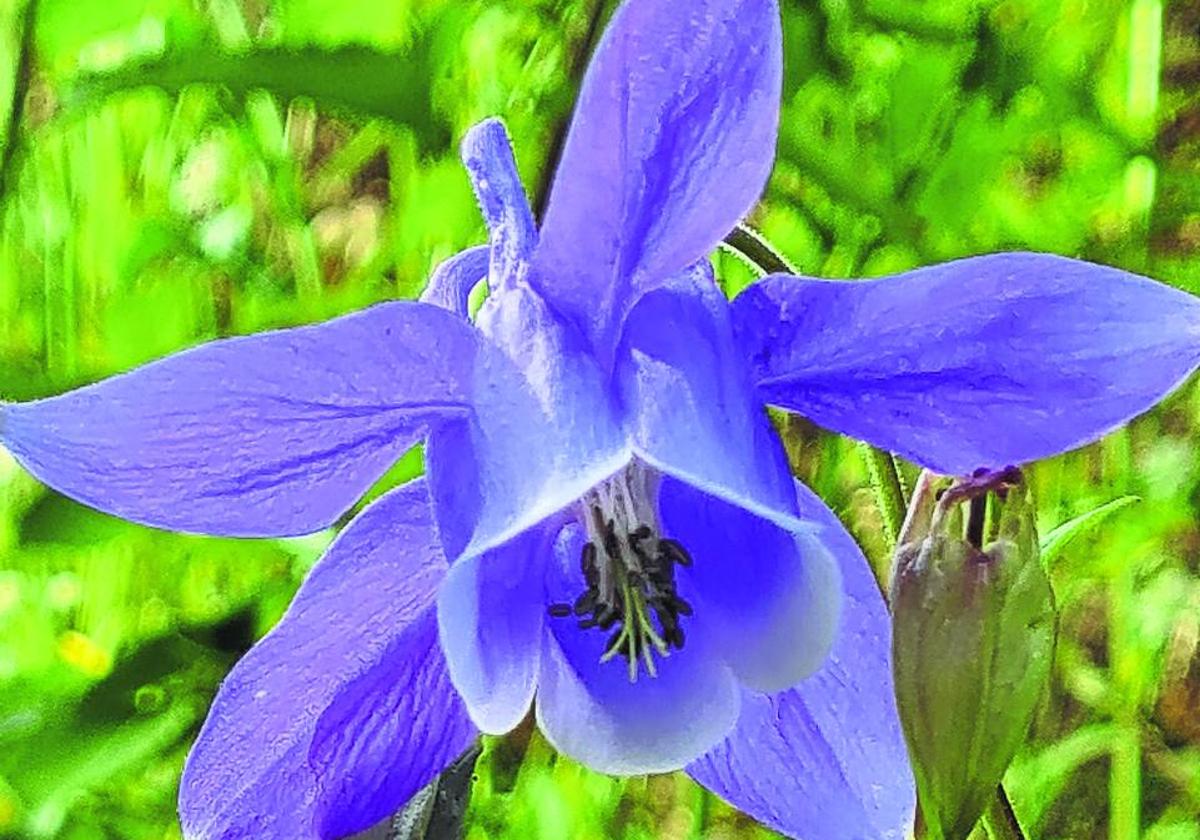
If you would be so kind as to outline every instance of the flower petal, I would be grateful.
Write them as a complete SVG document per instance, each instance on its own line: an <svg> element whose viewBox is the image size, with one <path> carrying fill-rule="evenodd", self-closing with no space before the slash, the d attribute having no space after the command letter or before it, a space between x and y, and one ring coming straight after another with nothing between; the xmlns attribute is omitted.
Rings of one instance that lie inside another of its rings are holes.
<svg viewBox="0 0 1200 840"><path fill-rule="evenodd" d="M469 248L443 261L434 271L420 297L420 301L451 311L465 318L469 316L469 297L475 286L488 275L490 247L485 245Z"/></svg>
<svg viewBox="0 0 1200 840"><path fill-rule="evenodd" d="M334 522L434 422L466 412L477 338L467 322L439 308L412 302L393 302L321 324L211 342L58 397L0 407L0 440L27 469L54 489L94 507L140 523L177 530L236 536L292 535L316 531Z"/></svg>
<svg viewBox="0 0 1200 840"><path fill-rule="evenodd" d="M711 281L711 270L706 266L645 295L628 317L617 357L616 374L636 454L663 472L789 528L804 530L805 525L796 514L796 501L784 451L750 382L748 368L734 343L727 300Z"/></svg>
<svg viewBox="0 0 1200 840"><path fill-rule="evenodd" d="M665 533L685 546L694 561L692 566L679 572L694 584L696 595L696 621L711 627L717 646L742 684L760 691L778 691L792 686L821 666L834 640L841 606L841 584L837 563L816 535L808 532L794 533L677 480L665 478L661 487L659 503Z"/></svg>
<svg viewBox="0 0 1200 840"><path fill-rule="evenodd" d="M474 415L431 439L427 465L449 556L455 559L460 550L478 554L500 545L573 503L588 489L629 462L631 453L604 376L572 327L563 323L528 285L520 284L491 295L477 315L478 326L493 345L481 353L473 397ZM462 535L470 530L470 548L463 548Z"/></svg>
<svg viewBox="0 0 1200 840"><path fill-rule="evenodd" d="M689 627L686 646L657 661L657 676L651 678L643 670L636 682L631 682L625 659L600 662L609 634L597 629L580 630L573 618L551 618L548 623L538 681L536 713L539 726L553 747L595 770L616 775L633 775L677 770L721 740L737 720L739 704L737 684L700 623ZM556 558L547 575L546 603L571 602L586 588L578 561L584 538L577 525L565 529L556 547ZM681 594L692 595L681 583Z"/></svg>
<svg viewBox="0 0 1200 840"><path fill-rule="evenodd" d="M545 612L543 576L546 556L552 552L556 527L547 524L528 531L506 544L483 554L464 557L452 566L438 595L438 628L453 682L475 724L487 734L503 734L518 724L528 711L534 695Z"/></svg>
<svg viewBox="0 0 1200 840"><path fill-rule="evenodd" d="M366 829L393 814L467 750L478 734L452 685L439 644L435 618L427 611L383 656L388 666L370 669L341 689L319 719L307 759L321 787L316 804L318 835L323 838L342 838Z"/></svg>
<svg viewBox="0 0 1200 840"><path fill-rule="evenodd" d="M585 78L551 194L535 270L540 288L553 304L598 343L614 340L623 315L637 295L706 256L758 199L772 167L778 123L782 65L779 9L775 0L690 0L685 6L672 0L630 0L617 9Z"/></svg>
<svg viewBox="0 0 1200 840"><path fill-rule="evenodd" d="M768 402L799 412L830 429L867 441L942 473L966 474L978 467L999 467L1049 456L1090 442L1146 410L1181 383L1200 362L1200 300L1177 289L1112 268L1043 254L1015 253L972 258L871 281L837 282L781 276L768 277L735 299L734 308L740 343L753 364L760 392Z"/></svg>
<svg viewBox="0 0 1200 840"><path fill-rule="evenodd" d="M432 525L428 493L419 480L386 494L363 511L341 534L310 574L280 624L240 661L223 684L186 764L180 790L180 812L185 836L211 840L253 837L271 840L336 837L369 826L404 803L464 750L476 733L450 683L436 637L434 594L447 569Z"/></svg>
<svg viewBox="0 0 1200 840"><path fill-rule="evenodd" d="M732 734L719 746L686 769L693 778L741 810L777 830L794 837L820 837L824 840L901 840L908 834L915 808L915 791L893 696L890 662L890 619L867 562L853 540L814 493L797 484L803 516L822 523L825 545L840 562L846 603L839 634L825 666L794 689L772 695L743 691L742 713Z"/></svg>

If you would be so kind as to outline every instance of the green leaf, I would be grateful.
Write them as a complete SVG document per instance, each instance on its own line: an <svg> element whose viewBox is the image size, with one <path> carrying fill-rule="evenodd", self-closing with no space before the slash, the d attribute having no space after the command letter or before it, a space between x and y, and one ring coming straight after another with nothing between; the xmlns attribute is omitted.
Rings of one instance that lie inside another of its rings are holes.
<svg viewBox="0 0 1200 840"><path fill-rule="evenodd" d="M1029 751L1015 759L1005 777L1006 788L1011 792L1014 806L1029 825L1037 825L1066 788L1071 778L1084 764L1107 754L1115 736L1116 727L1109 723L1097 723L1084 726L1039 751Z"/></svg>
<svg viewBox="0 0 1200 840"><path fill-rule="evenodd" d="M365 46L321 47L265 47L239 52L227 52L208 46L173 50L156 59L126 65L115 71L83 75L69 83L63 95L64 114L87 108L97 101L125 91L156 87L175 97L188 86L215 85L225 89L240 103L253 91L266 91L286 102L299 97L311 98L321 107L358 116L372 116L411 126L425 148L440 149L449 145L450 131L444 120L432 110L430 96L432 74L429 42L418 37L410 48L402 52L383 52Z"/></svg>
<svg viewBox="0 0 1200 840"><path fill-rule="evenodd" d="M1133 495L1127 495L1110 501L1080 515L1059 525L1049 532L1041 541L1040 547L1043 565L1049 568L1071 540L1090 529L1097 527L1108 517L1127 506L1140 501L1140 497Z"/></svg>

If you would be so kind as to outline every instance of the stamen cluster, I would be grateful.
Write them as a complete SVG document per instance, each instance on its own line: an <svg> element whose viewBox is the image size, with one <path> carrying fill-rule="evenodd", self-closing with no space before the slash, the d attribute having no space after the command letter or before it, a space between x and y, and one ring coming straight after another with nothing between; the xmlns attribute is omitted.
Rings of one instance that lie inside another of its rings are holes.
<svg viewBox="0 0 1200 840"><path fill-rule="evenodd" d="M692 606L677 593L675 566L691 566L692 558L678 541L657 536L653 528L643 523L630 530L618 530L616 519L604 515L598 507L592 507L593 532L599 537L585 544L580 555L580 566L588 588L572 604L552 604L548 610L552 616L562 618L576 616L580 630L596 628L611 632L601 661L607 661L619 655L627 660L631 682L636 680L640 659L651 676L657 675L653 652L666 657L671 648L682 649L686 638L679 618L693 615Z"/></svg>

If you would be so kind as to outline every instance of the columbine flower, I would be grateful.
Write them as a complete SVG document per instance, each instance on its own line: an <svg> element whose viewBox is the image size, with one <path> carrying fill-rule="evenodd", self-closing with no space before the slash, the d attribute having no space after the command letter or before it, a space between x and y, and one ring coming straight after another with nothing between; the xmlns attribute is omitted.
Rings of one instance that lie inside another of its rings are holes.
<svg viewBox="0 0 1200 840"><path fill-rule="evenodd" d="M462 751L479 731L505 733L530 711L554 746L595 769L630 774L682 769L732 803L780 830L827 838L903 837L915 800L890 693L887 616L861 553L813 493L794 483L763 407L780 406L949 474L1036 459L1088 442L1152 405L1197 365L1200 305L1186 294L1117 270L1036 254L995 255L860 283L769 276L729 304L715 285L705 257L759 196L772 165L781 83L781 21L772 0L629 0L616 14L586 78L542 229L535 229L501 124L488 121L468 134L463 153L490 231L490 250L469 250L437 271L423 302L392 302L323 324L210 343L57 398L3 406L1 438L22 463L52 487L103 510L158 527L225 535L290 536L330 526L407 448L426 438L427 477L386 494L354 519L315 568L280 625L239 663L224 684L185 769L179 805L188 838L329 838L356 832L394 811ZM491 294L472 325L466 316L465 294L485 273Z"/></svg>

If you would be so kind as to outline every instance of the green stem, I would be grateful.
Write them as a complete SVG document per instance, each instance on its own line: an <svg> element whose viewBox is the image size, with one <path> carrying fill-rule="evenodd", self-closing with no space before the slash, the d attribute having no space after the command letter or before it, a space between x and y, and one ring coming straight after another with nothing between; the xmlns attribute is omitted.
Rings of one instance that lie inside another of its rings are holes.
<svg viewBox="0 0 1200 840"><path fill-rule="evenodd" d="M890 549L895 549L907 508L907 504L898 469L892 456L865 443L860 443L860 451L867 467L871 484L882 519L885 533Z"/></svg>
<svg viewBox="0 0 1200 840"><path fill-rule="evenodd" d="M783 255L774 249L768 241L752 228L744 224L739 224L724 240L724 244L735 252L763 274L784 273L795 274L796 270Z"/></svg>
<svg viewBox="0 0 1200 840"><path fill-rule="evenodd" d="M1132 606L1136 598L1136 586L1139 564L1130 562L1120 569L1110 583L1109 657L1115 696L1121 699L1113 714L1119 729L1111 744L1109 790L1109 840L1137 840L1141 834L1142 757L1139 715L1141 688L1137 675L1139 667L1137 648L1133 642L1136 624Z"/></svg>

